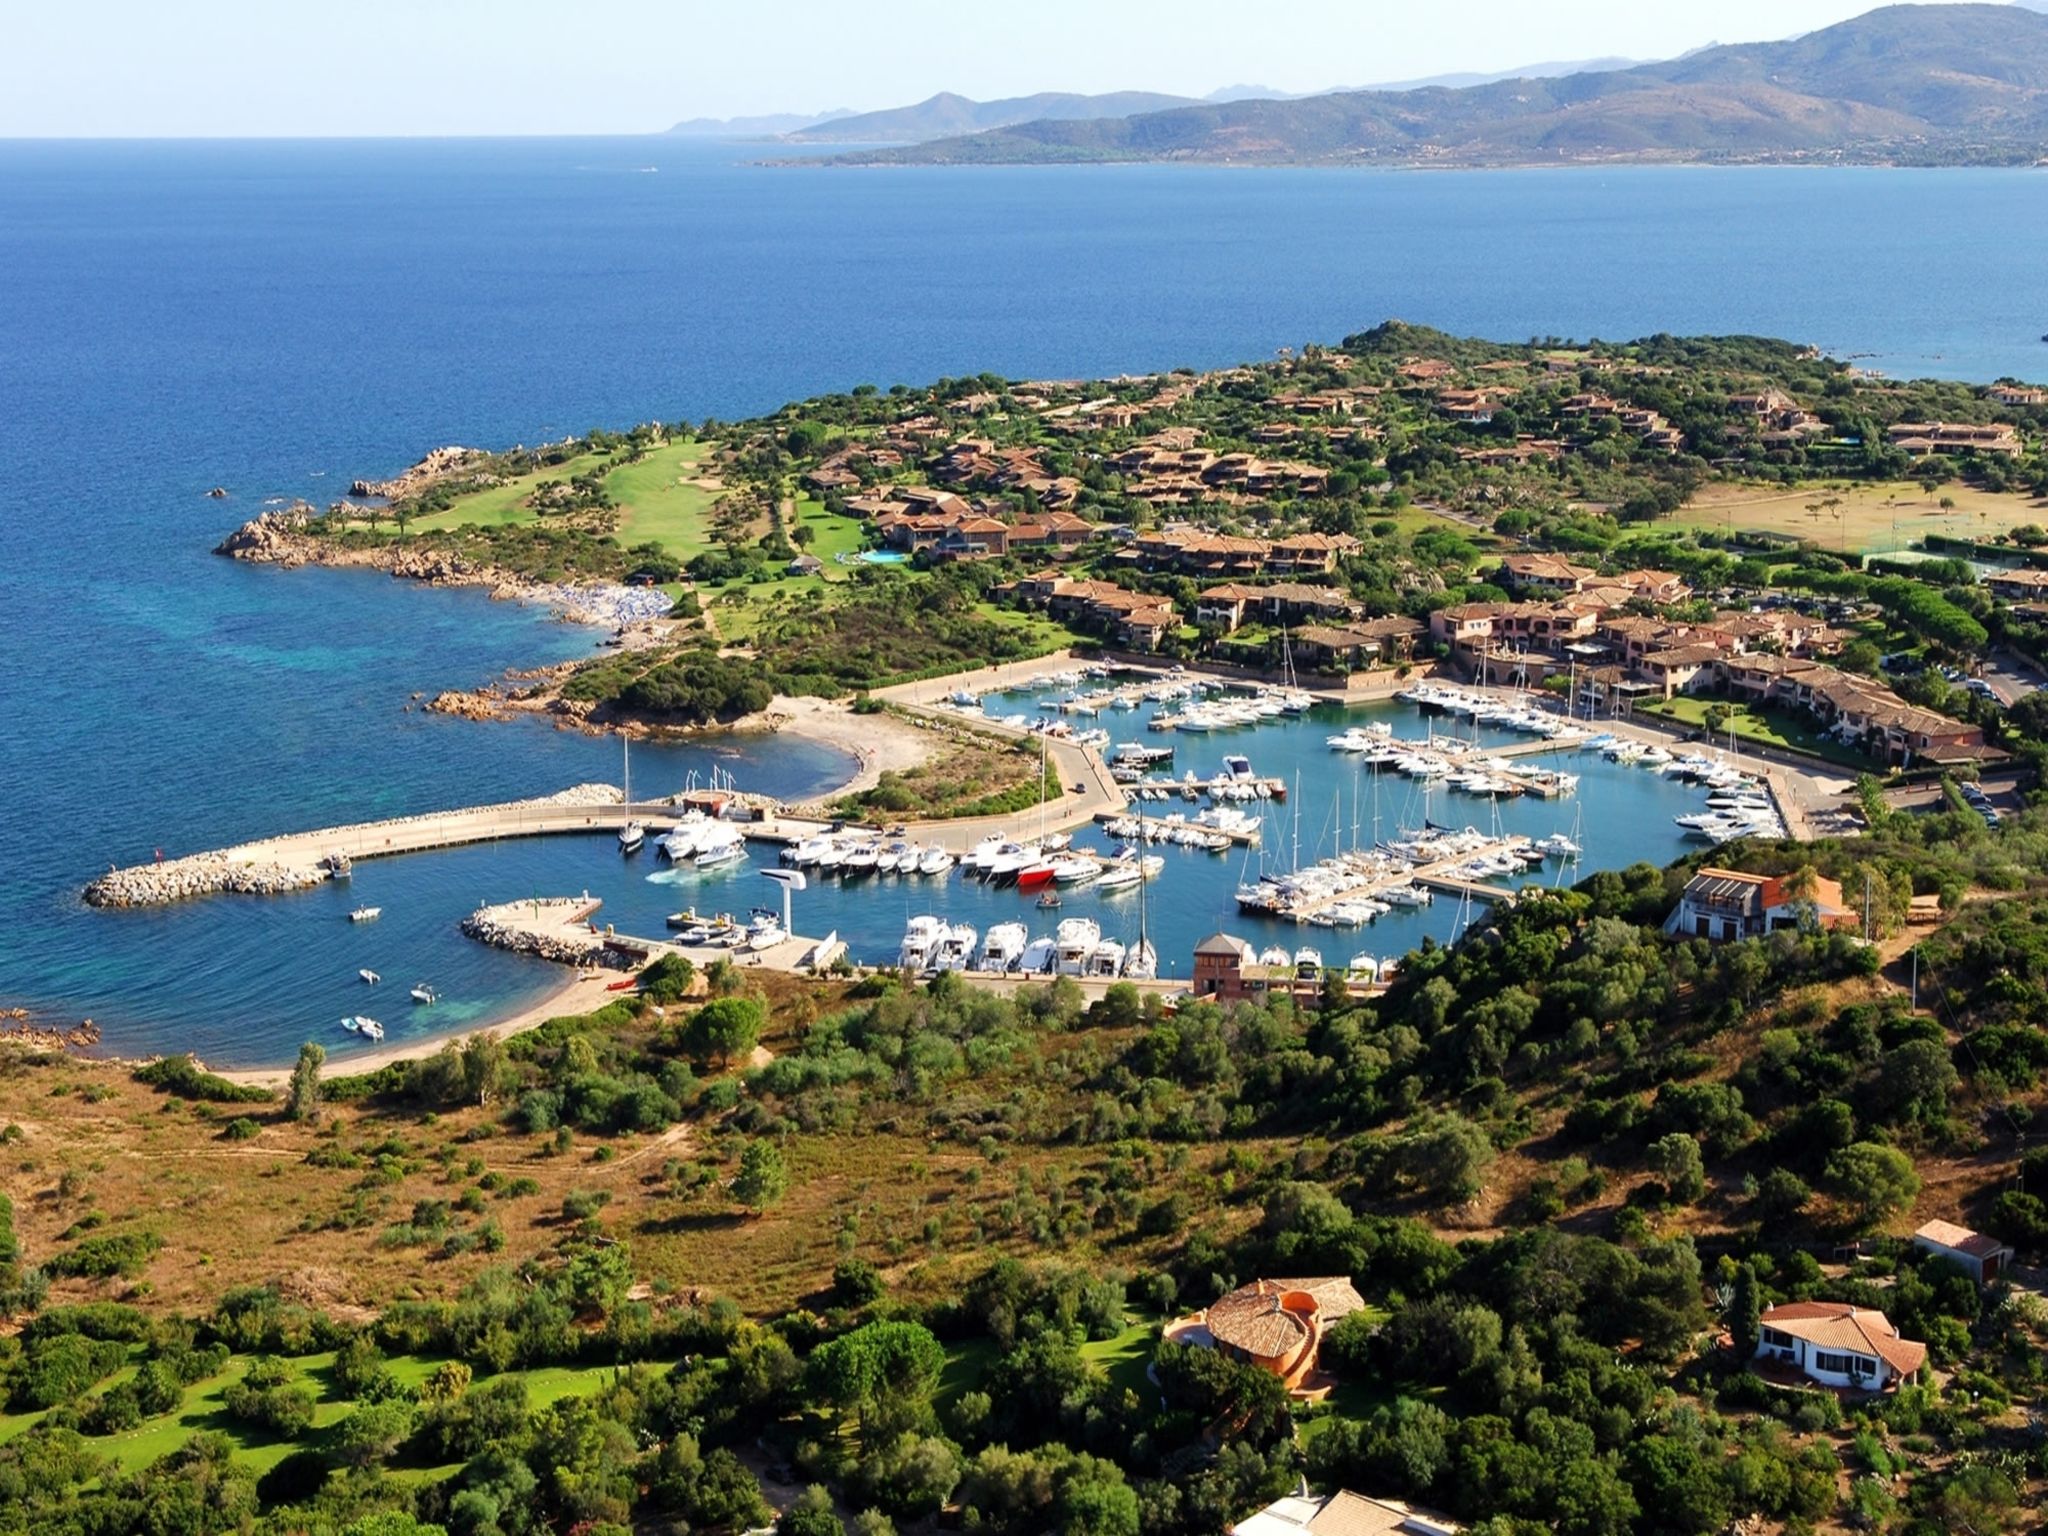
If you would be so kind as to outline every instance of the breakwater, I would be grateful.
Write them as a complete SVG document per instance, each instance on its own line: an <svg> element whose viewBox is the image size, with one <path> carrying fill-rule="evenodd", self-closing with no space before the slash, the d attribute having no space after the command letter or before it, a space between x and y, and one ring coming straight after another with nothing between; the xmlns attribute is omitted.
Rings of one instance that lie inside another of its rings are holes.
<svg viewBox="0 0 2048 1536"><path fill-rule="evenodd" d="M458 811L429 813L301 833L109 871L84 887L83 900L96 908L158 905L219 893L270 895L311 888L333 877L352 860L519 835L590 830L608 824L603 813L610 809L612 822L619 820L620 793L613 785L585 783L546 797Z"/></svg>
<svg viewBox="0 0 2048 1536"><path fill-rule="evenodd" d="M463 934L488 946L568 965L627 965L625 957L610 951L606 935L592 928L588 920L602 903L586 894L580 897L530 899L481 907L461 922Z"/></svg>

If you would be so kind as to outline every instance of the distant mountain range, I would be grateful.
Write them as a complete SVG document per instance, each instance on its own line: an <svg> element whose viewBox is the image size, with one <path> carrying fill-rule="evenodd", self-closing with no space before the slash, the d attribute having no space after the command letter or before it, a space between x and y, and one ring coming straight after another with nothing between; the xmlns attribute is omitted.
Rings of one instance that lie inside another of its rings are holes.
<svg viewBox="0 0 2048 1536"><path fill-rule="evenodd" d="M694 137L783 137L795 142L822 143L913 144L1007 128L1036 121L1068 121L1132 116L1180 107L1254 100L1300 100L1330 92L1288 93L1257 85L1232 85L1198 98L1143 91L1128 91L1093 95L1052 92L982 102L946 91L914 105L862 113L844 109L814 114L771 114L723 119L694 118L668 128L668 135ZM1495 74L1459 74L1349 88L1353 90L1402 91L1434 86L1471 85L1511 78L1543 78L1587 70L1624 67L1633 60L1603 60L1537 64Z"/></svg>
<svg viewBox="0 0 2048 1536"><path fill-rule="evenodd" d="M1895 5L1789 41L1705 48L1676 60L1544 77L1526 71L1514 78L1464 86L1342 92L1304 98L1203 102L1124 114L1044 116L901 147L838 157L844 163L1006 163L1171 160L1220 163L1548 165L1618 161L1843 161L1914 163L2024 163L2048 157L2048 17L2029 5Z"/></svg>
<svg viewBox="0 0 2048 1536"><path fill-rule="evenodd" d="M666 131L667 135L681 137L775 137L817 127L821 124L855 115L851 109L837 109L829 112L808 114L781 113L719 119L699 117L678 122Z"/></svg>
<svg viewBox="0 0 2048 1536"><path fill-rule="evenodd" d="M1238 97L1221 94L1207 99L1140 91L1126 91L1093 95L1054 92L983 102L945 91L914 105L862 113L843 110L811 115L779 114L723 119L696 118L677 124L666 132L678 136L782 137L794 142L914 144L936 139L1002 129L1029 122L1122 117Z"/></svg>

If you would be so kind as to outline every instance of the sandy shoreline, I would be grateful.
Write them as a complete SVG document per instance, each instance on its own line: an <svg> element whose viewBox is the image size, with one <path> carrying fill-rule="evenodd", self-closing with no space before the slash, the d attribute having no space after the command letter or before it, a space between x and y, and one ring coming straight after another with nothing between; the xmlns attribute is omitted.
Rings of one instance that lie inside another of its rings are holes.
<svg viewBox="0 0 2048 1536"><path fill-rule="evenodd" d="M626 994L608 990L625 977L621 972L608 970L593 974L564 970L563 980L543 998L504 1019L470 1028L458 1028L359 1054L330 1059L324 1073L331 1077L364 1075L393 1064L433 1056L451 1041L461 1041L479 1034L502 1040L536 1028L553 1018L591 1012ZM236 1083L279 1090L289 1082L292 1068L288 1066L220 1070L215 1074Z"/></svg>
<svg viewBox="0 0 2048 1536"><path fill-rule="evenodd" d="M898 717L885 713L855 715L849 703L812 697L795 698L777 695L766 710L718 729L721 734L738 735L787 732L848 753L856 759L857 769L847 780L811 796L813 802L824 802L875 787L884 771L906 771L920 765L938 746L928 733Z"/></svg>

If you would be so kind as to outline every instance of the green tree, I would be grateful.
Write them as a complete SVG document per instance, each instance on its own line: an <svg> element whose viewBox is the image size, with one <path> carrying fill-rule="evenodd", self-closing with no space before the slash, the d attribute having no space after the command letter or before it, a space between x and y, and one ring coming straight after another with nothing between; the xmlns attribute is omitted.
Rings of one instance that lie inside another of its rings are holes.
<svg viewBox="0 0 2048 1536"><path fill-rule="evenodd" d="M359 1517L341 1528L339 1536L448 1536L446 1527L439 1524L422 1522L409 1513L387 1510Z"/></svg>
<svg viewBox="0 0 2048 1536"><path fill-rule="evenodd" d="M682 1432L674 1436L655 1457L649 1482L649 1495L660 1508L681 1517L691 1529L720 1528L741 1529L757 1527L767 1522L770 1512L756 1479L729 1449L719 1448L705 1454L694 1437Z"/></svg>
<svg viewBox="0 0 2048 1536"><path fill-rule="evenodd" d="M487 1032L480 1031L466 1039L461 1050L461 1063L464 1092L467 1099L480 1106L487 1105L503 1091L506 1072L504 1048L499 1040Z"/></svg>
<svg viewBox="0 0 2048 1536"><path fill-rule="evenodd" d="M420 1385L419 1394L422 1400L429 1403L451 1402L462 1397L469 1387L472 1377L472 1369L465 1361L453 1360L443 1362L434 1368Z"/></svg>
<svg viewBox="0 0 2048 1536"><path fill-rule="evenodd" d="M333 1449L343 1461L356 1466L366 1466L387 1461L413 1429L413 1411L409 1404L397 1400L363 1404L337 1425L333 1432Z"/></svg>
<svg viewBox="0 0 2048 1536"><path fill-rule="evenodd" d="M683 1032L684 1047L701 1060L716 1058L722 1066L733 1057L746 1054L753 1048L764 1022L764 1011L760 1002L751 998L731 996L716 999L696 1011Z"/></svg>
<svg viewBox="0 0 2048 1536"><path fill-rule="evenodd" d="M1704 1195L1706 1188L1703 1157L1697 1139L1685 1132L1672 1132L1652 1143L1646 1154L1647 1165L1663 1182L1672 1199L1684 1204L1694 1203Z"/></svg>
<svg viewBox="0 0 2048 1536"><path fill-rule="evenodd" d="M835 1511L829 1492L822 1486L814 1484L806 1488L775 1523L776 1536L845 1536L845 1528Z"/></svg>
<svg viewBox="0 0 2048 1536"><path fill-rule="evenodd" d="M807 1365L806 1375L815 1396L857 1416L863 1442L874 1446L929 1423L931 1398L945 1364L945 1352L931 1332L917 1323L883 1321L868 1323L816 1348Z"/></svg>
<svg viewBox="0 0 2048 1536"><path fill-rule="evenodd" d="M309 1041L303 1044L291 1076L287 1096L287 1112L293 1120L305 1122L317 1117L320 1095L320 1072L327 1053L318 1043Z"/></svg>
<svg viewBox="0 0 2048 1536"><path fill-rule="evenodd" d="M731 1187L731 1193L736 1202L758 1214L779 1203L788 1190L789 1178L781 1150L774 1142L757 1138L747 1145L741 1156L739 1169Z"/></svg>
<svg viewBox="0 0 2048 1536"><path fill-rule="evenodd" d="M1738 1360L1747 1360L1755 1355L1759 1341L1761 1302L1757 1280L1753 1266L1746 1262L1738 1265L1731 1289L1725 1320L1728 1328L1734 1353Z"/></svg>
<svg viewBox="0 0 2048 1536"><path fill-rule="evenodd" d="M1857 1229L1867 1229L1908 1208L1919 1193L1920 1183L1910 1158L1898 1149L1871 1142L1856 1142L1836 1152L1827 1162L1826 1175L1831 1192L1844 1203Z"/></svg>

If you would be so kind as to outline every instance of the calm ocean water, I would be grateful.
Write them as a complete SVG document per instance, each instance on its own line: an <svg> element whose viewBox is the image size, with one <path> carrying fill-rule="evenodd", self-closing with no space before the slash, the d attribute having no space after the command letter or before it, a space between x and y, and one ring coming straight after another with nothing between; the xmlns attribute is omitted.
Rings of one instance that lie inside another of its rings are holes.
<svg viewBox="0 0 2048 1536"><path fill-rule="evenodd" d="M440 983L452 1018L485 1019L537 993L548 973L476 951L453 933L453 918L484 895L595 884L606 873L558 843L396 861L365 876L390 900L373 955L342 954L331 891L275 902L222 899L146 915L87 913L74 892L98 868L277 830L549 790L614 771L613 746L536 727L472 725L408 712L409 697L588 648L592 637L516 607L355 574L245 570L206 551L268 496L332 497L356 474L388 472L443 441L502 444L646 418L731 417L828 389L979 371L1066 376L1235 361L1395 317L1503 337L1713 330L1786 334L1895 372L1981 377L2048 373L2048 267L2018 258L2048 233L2041 181L2031 172L1645 170L1417 175L1147 167L839 172L755 167L753 149L635 140L419 143L0 144L0 829L0 1002L99 1020L118 1051L193 1047L220 1063L274 1062L362 1001L347 981L358 964ZM639 773L677 781L719 756L752 788L800 794L836 776L836 755L780 746L771 758L729 748L648 752ZM1162 889L1169 945L1212 915L1206 881L1177 917ZM902 898L875 899L870 927L900 930Z"/></svg>

